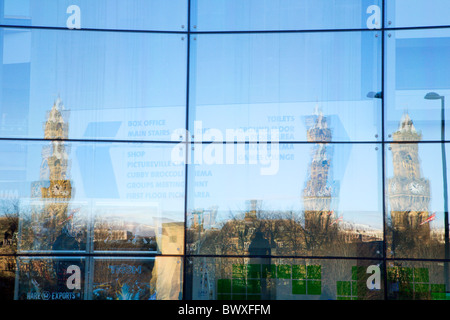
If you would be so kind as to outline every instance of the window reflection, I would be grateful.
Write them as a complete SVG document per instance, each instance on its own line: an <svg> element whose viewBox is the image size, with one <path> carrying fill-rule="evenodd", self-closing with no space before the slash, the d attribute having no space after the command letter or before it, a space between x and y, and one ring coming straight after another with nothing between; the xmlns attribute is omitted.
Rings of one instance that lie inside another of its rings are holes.
<svg viewBox="0 0 450 320"><path fill-rule="evenodd" d="M183 260L179 257L131 258L127 257L107 258L96 257L92 264L84 258L68 257L19 257L16 265L15 258L3 256L0 260L1 274L0 294L3 299L30 300L177 300L182 298L183 271Z"/></svg>
<svg viewBox="0 0 450 320"><path fill-rule="evenodd" d="M16 272L17 268L16 257L12 256L4 256L0 258L0 300L12 300L14 297L14 288L15 284Z"/></svg>
<svg viewBox="0 0 450 320"><path fill-rule="evenodd" d="M187 42L182 35L161 33L98 31L84 31L58 30L47 28L0 28L0 45L3 51L0 78L2 84L0 133L2 137L42 139L41 122L57 95L59 93L70 113L71 124L69 128L70 138L84 140L171 141L171 134L179 128L184 128L185 121L186 69L186 48Z"/></svg>
<svg viewBox="0 0 450 320"><path fill-rule="evenodd" d="M349 260L291 259L224 258L198 258L189 259L187 276L191 277L192 288L189 293L194 300L342 300L377 300L383 298L383 288L377 289L369 289L367 283L370 276L367 271L370 266L381 266L380 261L372 260Z"/></svg>
<svg viewBox="0 0 450 320"><path fill-rule="evenodd" d="M18 287L15 296L16 300L85 300L85 260L82 258L29 258L21 257L18 261L18 273L17 277L18 283Z"/></svg>
<svg viewBox="0 0 450 320"><path fill-rule="evenodd" d="M430 204L432 200L430 179L423 175L423 165L419 153L420 149L428 147L418 142L423 138L421 132L417 129L407 112L402 117L397 131L393 133L393 142L389 148L392 155L392 172L387 181L387 192L389 197L390 215L388 222L388 235L391 241L390 246L391 254L398 257L420 257L437 258L442 256L443 250L443 243L439 236L444 231L438 228L431 229L431 225L435 224L436 212L432 212ZM436 152L437 157L441 152Z"/></svg>
<svg viewBox="0 0 450 320"><path fill-rule="evenodd" d="M439 262L424 262L402 261L394 261L387 264L388 298L394 300L449 300L448 287L446 284L445 274L443 264Z"/></svg>
<svg viewBox="0 0 450 320"><path fill-rule="evenodd" d="M316 103L320 104L328 118L328 123L333 126L332 141L379 141L381 124L380 112L381 104L379 99L366 99L367 91L380 91L381 79L381 43L376 31L367 32L272 33L209 34L198 34L191 43L192 52L190 65L192 69L190 84L193 95L190 103L189 116L190 121L202 121L204 128L215 128L224 132L228 129L241 129L245 130L265 128L269 129L276 128L280 130L280 141L292 142L307 141L307 125L305 121L310 115ZM190 122L191 131L196 129Z"/></svg>
<svg viewBox="0 0 450 320"><path fill-rule="evenodd" d="M71 162L70 157L70 146L59 140L68 139L69 124L68 119L69 114L59 96L48 113L44 128L44 139L52 141L42 147L42 157L40 169L40 180L32 183L31 187L30 214L22 216L20 250L28 251L59 250L67 250L76 251L85 249L86 230L77 225L80 208L74 208L71 204L73 189L70 177Z"/></svg>
<svg viewBox="0 0 450 320"><path fill-rule="evenodd" d="M4 7L4 16L0 17L2 24L9 25L14 25L44 27L54 27L65 28L71 25L67 21L71 21L73 12L71 5L79 6L79 12L80 28L85 29L156 30L165 30L182 31L186 30L187 18L187 0L173 0L169 3L163 0L79 0L75 3L69 0L43 0L39 1L21 0L1 0L0 5Z"/></svg>
<svg viewBox="0 0 450 320"><path fill-rule="evenodd" d="M191 5L192 17L191 30L209 31L254 30L303 30L326 29L355 29L366 28L366 21L369 16L365 14L370 5L380 5L382 1L374 0L369 3L357 0L349 0L334 2L323 0L306 0L302 1L288 0L279 1L275 0L262 1L254 0L247 1L231 0L215 0L214 2L206 0L194 0Z"/></svg>
<svg viewBox="0 0 450 320"><path fill-rule="evenodd" d="M446 74L449 73L450 67L446 58L450 53L450 33L448 28L438 28L436 29L423 29L389 31L386 43L386 71L385 114L386 139L392 141L394 133L397 129L403 113L407 112L422 134L421 141L439 141L444 138L441 134L441 121L448 122L448 112L443 114L441 110L446 109L445 97L449 94L450 82ZM449 128L447 124L445 136L449 136ZM403 3L408 6L407 2Z"/></svg>
<svg viewBox="0 0 450 320"><path fill-rule="evenodd" d="M144 251L165 254L183 254L184 224L180 208L183 192L178 192L184 187L184 173L167 176L167 171L160 171L167 165L172 170L176 170L169 161L155 161L153 157L163 156L172 149L157 148L155 153L146 148L136 151L126 146L114 149L120 152L113 153L116 159L125 159L123 163L128 164L128 170L115 170L121 189L120 196L123 200L117 200L109 193L87 194L86 189L91 190L106 187L97 178L103 175L106 167L105 158L98 154L93 156L91 151L96 149L85 144L74 148L76 144L63 141L69 138L69 112L59 97L48 112L43 127L43 137L49 143L28 143L20 151L20 157L32 159L23 168L33 178L38 176L39 181L25 182L25 190L19 188L23 181L15 181L21 198L2 201L2 216L1 225L4 236L1 248L2 252L13 252L18 241L20 252L48 252L63 251L69 253L87 250L105 251L109 250L124 251ZM125 200L136 198L128 187L121 187L138 185L142 199L145 190L148 200L156 195L152 201L137 201ZM157 195L161 195L161 199L172 199L165 205L157 201ZM152 177L151 182L143 183L143 176ZM93 230L87 219L91 217L90 211L93 215ZM73 163L76 174L75 178L71 177ZM148 160L144 156L147 152L153 158ZM36 153L41 155L40 159L35 157ZM33 167L38 170L33 173Z"/></svg>
<svg viewBox="0 0 450 320"><path fill-rule="evenodd" d="M151 204L147 203L143 203L140 205L121 204L113 201L106 204L97 204L95 209L97 214L94 227L94 250L99 251L143 251L167 254L182 254L183 250L182 244L184 239L184 222L179 222L167 220L151 211Z"/></svg>
<svg viewBox="0 0 450 320"><path fill-rule="evenodd" d="M193 173L195 178L190 190L189 206L195 208L188 211L187 245L189 254L241 255L259 257L302 255L351 256L360 256L369 257L382 255L382 217L379 200L376 193L364 191L364 202L354 196L366 188L368 180L375 184L379 180L378 171L372 171L369 175L365 170L367 162L371 162L377 168L379 164L379 151L372 145L365 146L338 145L332 143L333 127L328 125L328 118L318 105L307 122L308 126L307 134L309 143L285 148L281 145L279 172L272 176L263 177L256 174L254 165L236 166L218 165L210 167L198 166ZM202 193L203 185L208 185L207 196ZM283 160L284 152L289 152L292 156ZM348 166L353 169L350 175L344 170ZM361 174L365 174L367 181L360 181ZM198 175L199 172L208 172L207 176ZM248 145L247 151L253 147Z"/></svg>
<svg viewBox="0 0 450 320"><path fill-rule="evenodd" d="M303 193L305 222L306 246L312 250L326 246L337 236L339 219L335 215L331 205L332 197L337 197L337 187L329 174L330 167L332 159L332 153L328 144L332 139L332 131L328 126L326 118L321 111L317 110L315 124L308 129L307 137L309 142L323 142L313 145L312 150L312 159L309 168L308 179Z"/></svg>
<svg viewBox="0 0 450 320"><path fill-rule="evenodd" d="M182 274L181 275L182 265L180 258L164 257L141 259L129 258L99 258L95 259L95 270L92 293L93 300L176 300L181 298Z"/></svg>
<svg viewBox="0 0 450 320"><path fill-rule="evenodd" d="M15 199L2 199L0 202L0 245L0 253L16 253L19 232L19 228L20 204L19 200Z"/></svg>
<svg viewBox="0 0 450 320"><path fill-rule="evenodd" d="M69 0L0 0L0 83L0 299L29 300L159 300L194 299L241 300L298 299L369 300L374 299L449 300L449 251L445 146L445 99L449 86L449 45L448 0L372 1L349 0L332 4L324 0L247 1L173 0L79 0L82 30L67 30ZM250 139L251 130L278 129L280 141L266 145L265 154L254 156L265 144ZM210 158L185 164L173 159L175 154L195 158L198 151L201 156L211 151ZM228 144L234 149L232 166L214 147ZM208 141L230 129L243 141ZM271 175L261 173L268 163L252 161L270 158ZM381 11L386 13L385 30L378 30Z"/></svg>
<svg viewBox="0 0 450 320"><path fill-rule="evenodd" d="M450 3L445 0L435 0L431 1L423 0L394 0L386 2L386 27L389 28L401 27L440 26L450 25L450 21L447 13L450 9Z"/></svg>
<svg viewBox="0 0 450 320"><path fill-rule="evenodd" d="M70 113L64 106L62 99L58 98L48 112L42 127L44 142L1 143L3 155L14 150L17 159L13 172L1 171L2 188L11 188L14 194L3 192L0 226L3 238L1 250L5 252L13 252L18 244L20 252L63 251L67 252L92 251L143 251L166 254L183 254L184 230L183 206L184 202L184 165L173 162L170 157L173 149L183 147L166 144L141 144L68 142Z"/></svg>

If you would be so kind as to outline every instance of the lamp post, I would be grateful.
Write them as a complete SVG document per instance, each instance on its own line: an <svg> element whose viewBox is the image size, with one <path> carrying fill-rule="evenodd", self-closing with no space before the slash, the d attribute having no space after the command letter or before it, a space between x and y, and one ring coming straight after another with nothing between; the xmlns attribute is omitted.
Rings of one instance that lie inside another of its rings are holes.
<svg viewBox="0 0 450 320"><path fill-rule="evenodd" d="M424 98L428 100L441 100L441 147L442 157L443 179L443 184L444 206L444 226L445 234L444 232L445 240L445 257L446 261L444 263L444 275L446 287L446 291L450 290L448 269L449 249L449 228L448 205L447 182L446 154L445 151L445 97L438 94L434 92L431 92L426 94Z"/></svg>

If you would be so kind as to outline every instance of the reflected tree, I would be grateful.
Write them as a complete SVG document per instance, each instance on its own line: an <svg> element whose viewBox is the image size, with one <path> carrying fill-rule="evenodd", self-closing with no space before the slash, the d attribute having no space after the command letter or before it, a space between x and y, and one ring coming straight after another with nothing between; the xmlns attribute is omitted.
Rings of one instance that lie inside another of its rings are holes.
<svg viewBox="0 0 450 320"><path fill-rule="evenodd" d="M15 249L17 244L17 240L19 224L20 207L20 203L19 199L5 199L0 201L0 228L1 232L2 240L1 244L3 249Z"/></svg>

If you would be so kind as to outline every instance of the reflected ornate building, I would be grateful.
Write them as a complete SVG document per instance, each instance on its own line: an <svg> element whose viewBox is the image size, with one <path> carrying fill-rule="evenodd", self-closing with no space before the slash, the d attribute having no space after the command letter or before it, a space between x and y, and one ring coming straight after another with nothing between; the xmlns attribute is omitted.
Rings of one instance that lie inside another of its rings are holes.
<svg viewBox="0 0 450 320"><path fill-rule="evenodd" d="M423 241L430 239L430 223L424 223L429 216L430 190L430 184L428 179L422 177L421 173L420 160L418 154L419 143L402 143L407 141L418 142L422 138L421 133L417 131L412 121L406 112L402 117L398 130L393 133L393 141L398 143L392 143L391 148L393 160L393 172L394 176L388 180L388 191L391 210L392 227L400 233L411 231L414 239Z"/></svg>
<svg viewBox="0 0 450 320"><path fill-rule="evenodd" d="M65 109L60 97L54 103L52 108L47 114L47 119L44 125L44 139L51 140L50 144L43 146L41 155L42 159L40 169L40 181L34 182L32 185L31 197L36 200L32 209L32 215L31 217L34 230L34 239L33 249L47 250L52 248L65 225L71 218L68 213L68 207L73 193L71 182L69 178L70 174L70 161L68 155L69 151L62 140L68 139L68 123L67 118L69 113Z"/></svg>
<svg viewBox="0 0 450 320"><path fill-rule="evenodd" d="M332 135L331 129L328 126L327 121L322 112L316 107L315 115L316 119L314 125L309 128L307 132L307 138L308 142L317 142L312 149L312 159L309 171L309 177L303 192L303 196L305 215L305 229L309 230L318 227L322 229L326 228L329 224L332 217L331 205L332 197L332 189L328 181L331 162L327 149L327 143L331 141Z"/></svg>
<svg viewBox="0 0 450 320"><path fill-rule="evenodd" d="M64 142L68 137L68 124L67 120L68 112L64 108L62 101L58 98L54 103L52 108L47 114L47 118L44 124L44 139L51 141L44 145L41 151L40 180L32 183L30 204L31 214L29 218L24 217L21 222L22 236L20 242L20 250L42 251L65 250L80 250L80 242L72 233L73 226L71 222L76 210L69 213L69 207L73 192L72 184L69 178L70 174L70 168L69 151ZM72 299L82 299L83 286L69 291L66 283L69 275L66 271L70 265L76 264L82 273L85 265L78 259L69 260L65 259L50 258L42 260L23 259L18 262L18 288L16 292L16 299L46 299L50 297L42 295L52 291Z"/></svg>
<svg viewBox="0 0 450 320"><path fill-rule="evenodd" d="M198 209L193 211L192 214L191 228L199 230L202 232L213 227L216 223L217 211L218 206L214 206L210 208L205 210L206 209Z"/></svg>

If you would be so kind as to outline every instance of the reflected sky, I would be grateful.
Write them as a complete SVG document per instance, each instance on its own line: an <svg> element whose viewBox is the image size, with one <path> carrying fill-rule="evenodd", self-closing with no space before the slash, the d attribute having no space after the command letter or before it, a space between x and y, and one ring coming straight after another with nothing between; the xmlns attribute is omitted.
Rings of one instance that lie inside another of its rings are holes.
<svg viewBox="0 0 450 320"><path fill-rule="evenodd" d="M183 0L171 0L170 2L158 0L98 0L94 1L86 0L77 1L76 3L70 0L3 0L0 2L4 9L4 22L19 25L24 25L59 27L65 28L69 14L66 14L67 8L72 5L76 5L80 8L82 16L82 27L86 28L136 30L161 30L182 31L186 30L187 24L187 1Z"/></svg>

